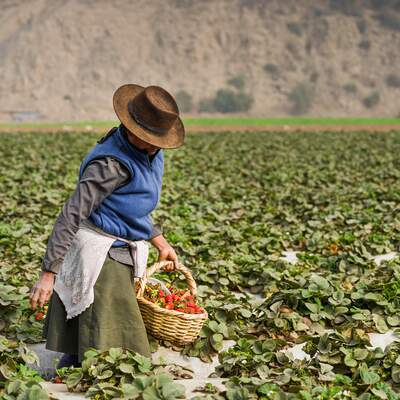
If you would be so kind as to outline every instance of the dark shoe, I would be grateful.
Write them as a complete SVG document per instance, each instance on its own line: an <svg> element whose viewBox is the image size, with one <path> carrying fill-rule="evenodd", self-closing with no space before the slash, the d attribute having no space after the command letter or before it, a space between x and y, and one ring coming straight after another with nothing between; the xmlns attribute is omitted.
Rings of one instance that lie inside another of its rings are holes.
<svg viewBox="0 0 400 400"><path fill-rule="evenodd" d="M78 355L72 354L64 354L60 360L56 368L58 369L66 367L81 367L81 364L78 360Z"/></svg>

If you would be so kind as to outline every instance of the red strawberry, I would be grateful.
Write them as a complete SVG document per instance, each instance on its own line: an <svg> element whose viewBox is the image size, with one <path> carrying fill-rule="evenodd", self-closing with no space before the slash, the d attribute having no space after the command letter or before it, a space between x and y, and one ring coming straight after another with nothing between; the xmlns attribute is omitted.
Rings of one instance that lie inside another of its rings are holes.
<svg viewBox="0 0 400 400"><path fill-rule="evenodd" d="M54 383L57 384L61 384L62 382L62 378L60 376L56 376L54 379Z"/></svg>
<svg viewBox="0 0 400 400"><path fill-rule="evenodd" d="M35 320L38 321L42 320L44 318L45 314L42 312L37 312L35 316Z"/></svg>
<svg viewBox="0 0 400 400"><path fill-rule="evenodd" d="M168 302L172 302L173 300L173 298L171 294L168 294L165 298L166 301Z"/></svg>
<svg viewBox="0 0 400 400"><path fill-rule="evenodd" d="M175 309L174 308L174 307L172 303L169 303L165 305L165 308L169 310Z"/></svg>
<svg viewBox="0 0 400 400"><path fill-rule="evenodd" d="M158 293L159 297L164 297L165 295L163 291L161 290L160 289Z"/></svg>

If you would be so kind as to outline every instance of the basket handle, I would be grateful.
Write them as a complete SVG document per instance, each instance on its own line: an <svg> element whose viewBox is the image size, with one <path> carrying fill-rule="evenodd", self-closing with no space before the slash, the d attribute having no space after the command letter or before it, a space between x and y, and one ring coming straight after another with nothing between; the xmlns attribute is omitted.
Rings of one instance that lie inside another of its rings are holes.
<svg viewBox="0 0 400 400"><path fill-rule="evenodd" d="M144 276L138 280L138 285L139 285L136 297L143 297L144 292L147 280L152 274L162 269L167 265L173 263L172 261L160 261L147 268ZM182 264L178 264L178 265L175 269L183 274L185 278L188 285L189 289L193 296L196 296L197 291L197 287L192 275L189 269Z"/></svg>

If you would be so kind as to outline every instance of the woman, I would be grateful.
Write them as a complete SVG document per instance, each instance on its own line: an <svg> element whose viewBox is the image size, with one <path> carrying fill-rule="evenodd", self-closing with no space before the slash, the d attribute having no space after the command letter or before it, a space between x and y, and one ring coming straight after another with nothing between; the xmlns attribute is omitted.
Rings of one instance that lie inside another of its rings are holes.
<svg viewBox="0 0 400 400"><path fill-rule="evenodd" d="M115 111L121 123L118 128L114 128L95 145L82 162L76 190L65 204L61 213L57 219L48 242L39 280L32 289L30 299L32 308L41 307L50 300L43 333L46 340L46 348L65 353L57 368L80 365L84 353L90 346L103 351L111 347L129 348L150 358L151 353L143 321L136 301L132 268L137 266L138 258L127 243L139 245L140 241L148 241L158 249L159 259L172 261L164 269L171 272L179 262L176 253L163 236L159 225L154 225L150 217L160 198L163 169L163 148L178 148L183 144L185 133L176 102L166 90L158 86L143 87L135 84L129 84L120 87L114 94L113 101ZM69 288L87 301L77 315L69 310L71 300L56 286L69 274ZM82 276L86 276L89 270L92 275L92 299L78 284ZM95 242L78 240L85 232L93 235ZM111 247L100 245L102 239L111 237ZM95 230L84 231L82 224L88 227L92 226ZM100 265L100 269L94 272L93 265Z"/></svg>

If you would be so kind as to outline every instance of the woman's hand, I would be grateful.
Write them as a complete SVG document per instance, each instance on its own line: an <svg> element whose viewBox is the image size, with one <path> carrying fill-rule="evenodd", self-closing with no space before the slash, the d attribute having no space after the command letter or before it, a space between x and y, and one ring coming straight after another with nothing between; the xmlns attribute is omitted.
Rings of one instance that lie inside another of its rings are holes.
<svg viewBox="0 0 400 400"><path fill-rule="evenodd" d="M39 279L33 287L31 291L29 296L30 300L31 308L35 310L38 304L42 308L49 300L53 290L55 274L51 272L42 271L40 275Z"/></svg>
<svg viewBox="0 0 400 400"><path fill-rule="evenodd" d="M164 261L164 260L173 262L173 264L168 264L163 270L170 272L177 268L179 263L177 256L173 248L162 235L158 235L149 241L158 249L159 255L158 261Z"/></svg>

